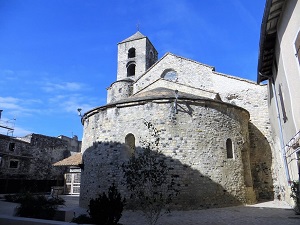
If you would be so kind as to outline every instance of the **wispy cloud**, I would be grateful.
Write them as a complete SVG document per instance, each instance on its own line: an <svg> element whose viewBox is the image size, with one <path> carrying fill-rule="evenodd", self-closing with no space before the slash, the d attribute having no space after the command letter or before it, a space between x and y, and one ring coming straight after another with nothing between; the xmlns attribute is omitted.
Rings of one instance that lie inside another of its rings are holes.
<svg viewBox="0 0 300 225"><path fill-rule="evenodd" d="M96 99L95 98L91 98L87 99L87 97L78 93L76 94L56 95L49 99L50 104L54 106L54 105L58 107L61 110L65 112L74 112L79 108L80 108L84 111L86 111L94 107L97 103Z"/></svg>
<svg viewBox="0 0 300 225"><path fill-rule="evenodd" d="M30 133L34 133L33 132L27 129L22 128L18 126L15 126L17 122L16 121L15 119L9 119L6 117L2 117L0 121L0 125L1 123L2 127L0 127L0 134L9 135L20 136L24 136ZM13 129L14 130L10 130L3 127L8 127Z"/></svg>
<svg viewBox="0 0 300 225"><path fill-rule="evenodd" d="M20 108L19 102L20 104L20 99L19 99L12 97L0 97L0 104L2 108L12 109L16 109Z"/></svg>
<svg viewBox="0 0 300 225"><path fill-rule="evenodd" d="M35 113L37 113L41 111L36 107L32 107L38 103L41 103L41 101L33 99L23 99L12 97L0 97L0 108L6 112L7 110L7 114L15 118L16 117L21 115L24 116L29 116Z"/></svg>
<svg viewBox="0 0 300 225"><path fill-rule="evenodd" d="M14 78L15 76L15 72L12 70L8 69L4 69L0 71L0 73L2 76L0 77L11 79L9 78Z"/></svg>
<svg viewBox="0 0 300 225"><path fill-rule="evenodd" d="M15 126L13 135L18 137L22 137L31 133L35 133L34 132L26 129L24 129L20 127L16 127Z"/></svg>
<svg viewBox="0 0 300 225"><path fill-rule="evenodd" d="M82 89L83 87L83 85L79 83L73 82L61 82L59 83L49 82L50 81L41 84L42 91L43 90L47 92L49 92L64 91L78 91Z"/></svg>

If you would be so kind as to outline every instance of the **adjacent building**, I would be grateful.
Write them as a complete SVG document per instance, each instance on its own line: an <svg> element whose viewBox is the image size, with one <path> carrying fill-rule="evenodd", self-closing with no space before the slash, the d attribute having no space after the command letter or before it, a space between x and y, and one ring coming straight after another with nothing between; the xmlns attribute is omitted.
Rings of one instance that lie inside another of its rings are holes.
<svg viewBox="0 0 300 225"><path fill-rule="evenodd" d="M67 170L63 167L53 167L53 163L54 163L68 157L75 152L80 152L81 147L81 143L76 136L70 138L65 136L51 137L39 134L30 134L23 137L15 137L7 135L0 135L0 193L13 193L27 190L34 191L43 191L50 192L52 186L64 186L64 174Z"/></svg>
<svg viewBox="0 0 300 225"><path fill-rule="evenodd" d="M275 151L273 157L275 158L274 169L278 175L277 182L281 184L281 187L287 191L287 196L286 200L289 200L289 182L295 180L299 180L300 124L300 91L300 2L296 0L267 0L262 23L260 41L260 51L258 63L258 75L257 79L258 83L267 83L268 87L268 104L270 119L272 130L272 138Z"/></svg>

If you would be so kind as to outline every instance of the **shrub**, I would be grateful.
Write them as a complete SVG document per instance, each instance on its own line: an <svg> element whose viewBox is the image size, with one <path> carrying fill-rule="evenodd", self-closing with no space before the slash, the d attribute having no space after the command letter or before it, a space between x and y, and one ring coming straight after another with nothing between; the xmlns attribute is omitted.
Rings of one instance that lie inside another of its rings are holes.
<svg viewBox="0 0 300 225"><path fill-rule="evenodd" d="M4 195L4 197L5 201L10 202L19 203L20 197L22 195L18 194L6 194L8 195Z"/></svg>
<svg viewBox="0 0 300 225"><path fill-rule="evenodd" d="M295 210L296 214L300 214L300 196L299 181L293 181L291 185L291 189L292 193L291 194L291 199L292 197L295 203L294 212Z"/></svg>
<svg viewBox="0 0 300 225"><path fill-rule="evenodd" d="M28 192L26 194L20 195L18 201L21 205L17 207L16 216L35 218L42 219L53 219L56 210L58 206L64 204L65 201L61 198L48 198L43 195L34 195Z"/></svg>
<svg viewBox="0 0 300 225"><path fill-rule="evenodd" d="M104 225L116 225L121 217L125 204L125 198L122 199L121 195L114 184L113 185L109 187L108 193L107 195L103 192L98 198L90 200L89 208L88 212L91 218L93 223Z"/></svg>
<svg viewBox="0 0 300 225"><path fill-rule="evenodd" d="M79 215L78 217L73 218L71 222L79 224L92 224L93 222L91 218L85 214L81 214L83 215Z"/></svg>

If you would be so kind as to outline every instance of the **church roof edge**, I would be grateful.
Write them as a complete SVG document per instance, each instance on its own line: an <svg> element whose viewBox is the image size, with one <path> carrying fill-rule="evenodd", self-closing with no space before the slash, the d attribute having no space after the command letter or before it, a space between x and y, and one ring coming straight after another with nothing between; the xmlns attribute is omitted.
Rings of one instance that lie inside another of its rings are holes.
<svg viewBox="0 0 300 225"><path fill-rule="evenodd" d="M123 105L130 104L128 105L129 107L132 103L135 104L144 104L143 102L151 101L156 100L160 100L169 99L167 100L175 99L174 90L167 88L163 88L159 87L161 88L156 88L149 91L146 91L130 97L122 99L118 101L101 106L95 108L90 110L83 115L83 118L88 118L93 115L108 108L117 107L121 107L119 106L125 104ZM239 106L226 102L224 102L218 99L212 99L207 97L199 96L183 92L179 92L179 97L177 99L182 100L203 101L212 102L223 105L229 105L232 107L245 111L249 114L249 112L245 109Z"/></svg>
<svg viewBox="0 0 300 225"><path fill-rule="evenodd" d="M136 33L122 41L117 44L119 44L131 41L141 39L146 38L148 37L144 35L139 31L136 32Z"/></svg>

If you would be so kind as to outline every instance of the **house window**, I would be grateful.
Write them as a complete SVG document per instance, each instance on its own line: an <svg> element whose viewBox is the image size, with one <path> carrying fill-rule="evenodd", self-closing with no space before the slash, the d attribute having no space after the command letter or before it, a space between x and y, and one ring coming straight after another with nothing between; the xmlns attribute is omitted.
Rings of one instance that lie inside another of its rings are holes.
<svg viewBox="0 0 300 225"><path fill-rule="evenodd" d="M13 169L17 169L19 166L19 161L17 160L10 160L9 164L9 168Z"/></svg>
<svg viewBox="0 0 300 225"><path fill-rule="evenodd" d="M127 77L131 76L135 76L135 70L136 66L134 62L130 62L127 66Z"/></svg>
<svg viewBox="0 0 300 225"><path fill-rule="evenodd" d="M125 140L126 147L128 148L128 152L130 156L134 154L135 150L135 136L131 133L130 133L126 135Z"/></svg>
<svg viewBox="0 0 300 225"><path fill-rule="evenodd" d="M128 51L128 58L134 58L136 55L135 48L130 48Z"/></svg>
<svg viewBox="0 0 300 225"><path fill-rule="evenodd" d="M227 157L229 159L235 158L232 156L234 156L233 151L233 146L232 141L231 139L227 139L226 142Z"/></svg>
<svg viewBox="0 0 300 225"><path fill-rule="evenodd" d="M9 143L9 151L14 151L15 149L15 143Z"/></svg>
<svg viewBox="0 0 300 225"><path fill-rule="evenodd" d="M295 54L298 59L299 65L300 63L300 31L299 31L296 38L295 44L296 54Z"/></svg>

